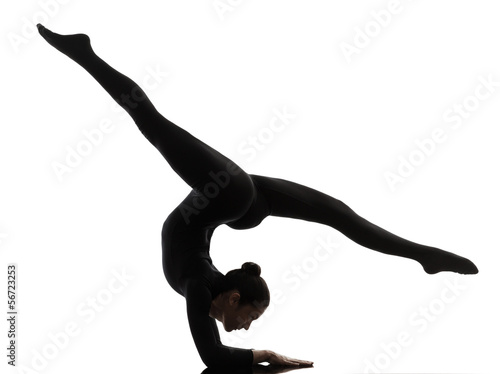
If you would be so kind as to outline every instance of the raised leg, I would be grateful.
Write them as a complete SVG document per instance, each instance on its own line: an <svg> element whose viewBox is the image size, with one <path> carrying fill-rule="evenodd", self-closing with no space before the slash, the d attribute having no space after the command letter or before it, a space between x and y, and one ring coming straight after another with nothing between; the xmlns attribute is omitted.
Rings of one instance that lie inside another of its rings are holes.
<svg viewBox="0 0 500 374"><path fill-rule="evenodd" d="M62 35L53 32L38 23L39 34L51 45L72 59L88 71L111 96L114 100L128 112L142 133L159 151L178 175L189 185L194 189L201 192L213 188L214 179L218 176L224 187L218 195L218 201L223 202L237 210L246 210L253 195L254 191L251 179L240 167L223 155L164 117L158 112L143 90L132 80L116 70L95 54L91 46L89 37L84 34Z"/></svg>
<svg viewBox="0 0 500 374"><path fill-rule="evenodd" d="M255 175L251 175L261 200L265 200L267 204L267 211L261 208L261 212L265 211L269 215L299 219L324 224L336 229L355 242L363 246L386 254L409 258L418 261L427 273L432 274L442 271L451 271L466 274L478 274L478 269L470 260L446 251L437 248L419 244L400 237L372 223L355 213L351 208L341 201L311 188L286 180ZM247 214L252 214L252 207Z"/></svg>

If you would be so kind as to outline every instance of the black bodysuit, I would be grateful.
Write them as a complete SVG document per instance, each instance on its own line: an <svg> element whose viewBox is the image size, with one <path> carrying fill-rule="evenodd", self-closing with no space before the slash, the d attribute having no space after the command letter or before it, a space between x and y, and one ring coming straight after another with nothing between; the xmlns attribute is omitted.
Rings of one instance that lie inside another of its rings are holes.
<svg viewBox="0 0 500 374"><path fill-rule="evenodd" d="M221 290L222 275L212 263L209 255L210 239L217 226L225 224L234 229L246 229L257 226L268 215L299 219L329 225L359 244L379 252L418 260L428 273L449 270L465 273L478 273L475 265L467 259L436 248L418 244L399 237L371 223L358 215L344 203L317 190L286 180L248 174L226 157L161 115L156 109L141 88L133 81L113 68L94 53L87 35L81 34L63 36L52 32L38 24L39 32L47 42L79 64L90 73L118 104L128 112L142 133L158 150L174 170L190 187L191 191L181 204L170 214L163 225L162 234L163 268L167 281L176 292L185 297L189 324L195 344L204 363L208 366L251 366L253 358L252 350L227 347L221 344L219 333L214 319L209 316L211 302Z"/></svg>
<svg viewBox="0 0 500 374"><path fill-rule="evenodd" d="M220 221L213 223L199 219L206 216L200 211L196 217L189 216L189 212L194 211L184 204L192 203L199 195L194 189L179 207L170 214L164 223L162 233L163 268L166 279L172 288L186 299L186 307L188 320L192 336L201 358L208 367L225 366L239 366L248 367L252 365L253 359L252 350L225 346L221 342L219 332L214 319L209 316L209 312L212 300L221 292L221 286L224 276L213 264L209 254L211 236ZM249 208L250 213L240 220L231 222L239 228L248 228L256 226L270 213L264 201L254 199L253 203ZM221 214L224 210L219 208Z"/></svg>

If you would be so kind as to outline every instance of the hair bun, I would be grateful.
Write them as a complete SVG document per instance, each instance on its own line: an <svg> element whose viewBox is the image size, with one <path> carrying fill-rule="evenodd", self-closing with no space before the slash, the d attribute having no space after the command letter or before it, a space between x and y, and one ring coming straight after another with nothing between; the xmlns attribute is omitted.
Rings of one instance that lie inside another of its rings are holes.
<svg viewBox="0 0 500 374"><path fill-rule="evenodd" d="M259 265L255 263L251 262L245 262L241 267L241 269L245 272L250 275L256 276L260 276L261 272L261 269Z"/></svg>

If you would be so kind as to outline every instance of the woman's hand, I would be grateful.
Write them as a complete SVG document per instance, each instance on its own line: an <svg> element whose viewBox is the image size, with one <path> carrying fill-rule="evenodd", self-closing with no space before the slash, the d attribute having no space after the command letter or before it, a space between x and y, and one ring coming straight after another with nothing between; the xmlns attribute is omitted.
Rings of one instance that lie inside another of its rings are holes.
<svg viewBox="0 0 500 374"><path fill-rule="evenodd" d="M288 357L279 354L272 351L269 351L269 356L267 360L270 364L274 365L291 366L297 367L298 366L310 366L314 365L312 361L301 360Z"/></svg>

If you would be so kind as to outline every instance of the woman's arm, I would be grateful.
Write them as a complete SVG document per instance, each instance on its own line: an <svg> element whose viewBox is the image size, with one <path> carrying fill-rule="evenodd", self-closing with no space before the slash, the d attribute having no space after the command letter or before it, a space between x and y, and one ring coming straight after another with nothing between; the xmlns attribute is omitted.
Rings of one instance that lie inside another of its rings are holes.
<svg viewBox="0 0 500 374"><path fill-rule="evenodd" d="M209 312L211 301L211 294L209 290L202 282L193 279L186 282L185 293L188 319L192 335L197 349L203 362L210 368L233 367L241 367L250 368L251 366L261 362L268 362L271 364L287 366L311 366L313 362L294 359L281 355L269 350L252 350L226 346L221 343L216 324L214 320L209 316Z"/></svg>
<svg viewBox="0 0 500 374"><path fill-rule="evenodd" d="M253 354L252 350L226 346L221 344L215 322L209 315L209 311L211 303L211 294L208 288L200 281L194 279L187 281L184 295L186 299L187 315L190 328L193 339L200 356L205 365L210 368L233 367L243 367L250 368L253 364Z"/></svg>

